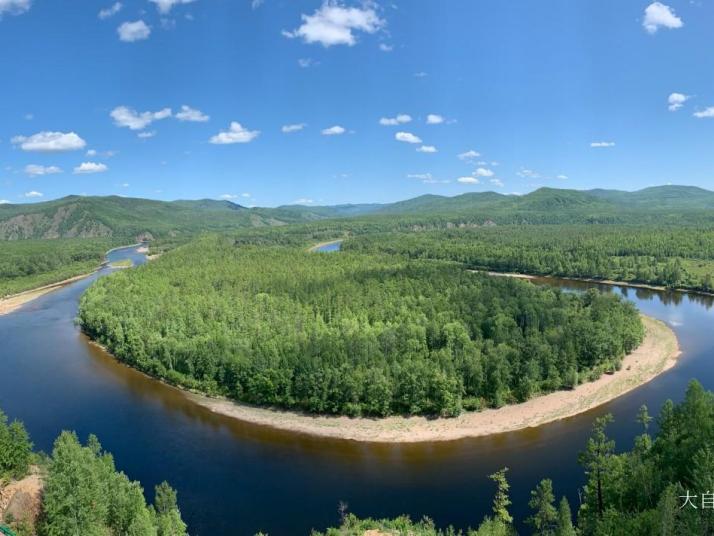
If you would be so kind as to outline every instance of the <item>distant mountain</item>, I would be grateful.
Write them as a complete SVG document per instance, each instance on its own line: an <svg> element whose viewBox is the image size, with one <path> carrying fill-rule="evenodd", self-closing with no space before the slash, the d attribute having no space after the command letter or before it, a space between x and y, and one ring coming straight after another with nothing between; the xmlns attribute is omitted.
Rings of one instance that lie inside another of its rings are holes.
<svg viewBox="0 0 714 536"><path fill-rule="evenodd" d="M245 227L281 225L310 220L306 215L288 212L279 214L273 209L249 209L228 201L204 200L167 202L135 198L127 198L116 196L96 197L69 196L57 200L41 203L16 205L8 204L0 205L0 240L28 239L33 238L51 239L55 238L124 236L136 239L158 237L172 237L204 231L222 231Z"/></svg>
<svg viewBox="0 0 714 536"><path fill-rule="evenodd" d="M225 231L251 227L275 226L329 219L359 218L380 222L395 220L407 226L457 224L639 223L714 223L714 192L692 186L658 186L633 192L599 189L585 191L562 189L542 188L523 196L507 195L491 192L468 193L452 197L427 195L389 204L346 204L331 206L286 205L275 208L247 208L227 200L183 200L170 202L113 196L105 197L70 196L49 202L19 205L0 205L0 240L38 238L123 236L137 238L147 237L179 237L206 231Z"/></svg>

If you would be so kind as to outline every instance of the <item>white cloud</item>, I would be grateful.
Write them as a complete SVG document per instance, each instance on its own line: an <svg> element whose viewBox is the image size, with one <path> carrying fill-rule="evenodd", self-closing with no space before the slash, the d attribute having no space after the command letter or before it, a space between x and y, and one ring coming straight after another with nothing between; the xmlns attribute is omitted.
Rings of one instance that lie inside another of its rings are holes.
<svg viewBox="0 0 714 536"><path fill-rule="evenodd" d="M10 204L10 200L0 199L0 205L5 204Z"/></svg>
<svg viewBox="0 0 714 536"><path fill-rule="evenodd" d="M298 61L298 65L302 68L308 68L314 65L318 65L319 62L316 61L311 58L300 58L296 61Z"/></svg>
<svg viewBox="0 0 714 536"><path fill-rule="evenodd" d="M417 147L417 152L426 153L436 153L438 149L434 146L428 145L423 145L418 148Z"/></svg>
<svg viewBox="0 0 714 536"><path fill-rule="evenodd" d="M324 129L321 131L322 135L328 136L341 135L345 133L346 129L340 125L336 125L331 127Z"/></svg>
<svg viewBox="0 0 714 536"><path fill-rule="evenodd" d="M222 199L226 200L230 200L237 199L239 196L235 194L223 194L219 196Z"/></svg>
<svg viewBox="0 0 714 536"><path fill-rule="evenodd" d="M170 12L172 8L176 5L187 4L194 2L196 0L148 0L157 5L158 11L162 14L166 14Z"/></svg>
<svg viewBox="0 0 714 536"><path fill-rule="evenodd" d="M280 130L284 133L292 133L300 131L304 129L306 125L305 123L299 123L297 124L293 124L283 125Z"/></svg>
<svg viewBox="0 0 714 536"><path fill-rule="evenodd" d="M556 176L557 179L562 180L567 180L569 177L567 175L563 174L560 174Z"/></svg>
<svg viewBox="0 0 714 536"><path fill-rule="evenodd" d="M531 169L526 168L522 168L516 173L519 177L527 179L538 179L542 178L541 174Z"/></svg>
<svg viewBox="0 0 714 536"><path fill-rule="evenodd" d="M479 167L474 171L474 175L480 177L492 177L496 174L491 170L486 168Z"/></svg>
<svg viewBox="0 0 714 536"><path fill-rule="evenodd" d="M420 72L415 72L413 76L417 78L424 78L428 76L428 73L422 71Z"/></svg>
<svg viewBox="0 0 714 536"><path fill-rule="evenodd" d="M444 122L445 120L443 116L436 114L428 114L427 116L426 123L431 125L440 124Z"/></svg>
<svg viewBox="0 0 714 536"><path fill-rule="evenodd" d="M482 155L480 153L474 150L469 150L467 151L459 154L458 157L461 160L467 161L472 160L476 158L478 158Z"/></svg>
<svg viewBox="0 0 714 536"><path fill-rule="evenodd" d="M660 27L671 29L682 28L683 22L674 12L670 7L658 1L656 1L647 6L645 10L645 16L643 22L643 26L648 33L653 34L657 32Z"/></svg>
<svg viewBox="0 0 714 536"><path fill-rule="evenodd" d="M389 52L393 51L394 46L383 43L380 43L379 45L379 49L384 52Z"/></svg>
<svg viewBox="0 0 714 536"><path fill-rule="evenodd" d="M48 166L36 165L33 164L25 166L24 171L30 177L47 175L61 173L62 171L60 167L54 166Z"/></svg>
<svg viewBox="0 0 714 536"><path fill-rule="evenodd" d="M127 188L131 185L128 183L124 182L125 183L121 183L119 186L123 188Z"/></svg>
<svg viewBox="0 0 714 536"><path fill-rule="evenodd" d="M21 136L14 136L11 141L14 144L19 144L22 150L27 151L50 152L55 152L77 150L82 149L86 146L86 142L74 132L63 133L63 132L42 131L29 137Z"/></svg>
<svg viewBox="0 0 714 536"><path fill-rule="evenodd" d="M90 149L86 152L86 156L95 156L97 155L97 151L94 149Z"/></svg>
<svg viewBox="0 0 714 536"><path fill-rule="evenodd" d="M320 8L311 15L302 15L302 25L293 31L282 31L284 36L290 38L300 38L306 43L319 43L326 47L337 45L353 46L356 42L354 31L360 31L371 34L376 32L385 26L385 21L380 19L371 4L365 3L363 8L351 7L343 7L338 0L325 0Z"/></svg>
<svg viewBox="0 0 714 536"><path fill-rule="evenodd" d="M293 204L301 205L305 205L314 204L314 200L307 198L303 197L293 201Z"/></svg>
<svg viewBox="0 0 714 536"><path fill-rule="evenodd" d="M383 126L395 126L400 124L404 124L408 123L412 121L412 117L407 114L399 114L395 117L383 117L379 119L379 124Z"/></svg>
<svg viewBox="0 0 714 536"><path fill-rule="evenodd" d="M710 106L712 107L708 107L703 110L698 111L693 114L694 117L699 118L714 118L714 106Z"/></svg>
<svg viewBox="0 0 714 536"><path fill-rule="evenodd" d="M495 186L500 188L504 187L504 184L500 179L496 178L491 178L489 182Z"/></svg>
<svg viewBox="0 0 714 536"><path fill-rule="evenodd" d="M133 42L146 39L150 36L151 28L142 20L131 22L124 22L117 28L117 32L121 41L128 42Z"/></svg>
<svg viewBox="0 0 714 536"><path fill-rule="evenodd" d="M408 174L407 177L408 178L423 180L432 180L433 178L432 174L430 173L420 173L418 174Z"/></svg>
<svg viewBox="0 0 714 536"><path fill-rule="evenodd" d="M422 143L422 140L417 136L411 133L407 132L400 131L395 134L395 139L398 141L414 144Z"/></svg>
<svg viewBox="0 0 714 536"><path fill-rule="evenodd" d="M478 178L472 177L468 176L470 177L458 177L457 182L464 184L479 184L480 182Z"/></svg>
<svg viewBox="0 0 714 536"><path fill-rule="evenodd" d="M225 144L248 143L255 139L259 135L260 131L252 131L245 128L238 122L233 121L230 124L229 130L220 132L216 135L212 136L209 141L213 144Z"/></svg>
<svg viewBox="0 0 714 536"><path fill-rule="evenodd" d="M89 174L107 172L108 168L105 164L101 163L89 162L84 162L77 166L73 170L73 174Z"/></svg>
<svg viewBox="0 0 714 536"><path fill-rule="evenodd" d="M142 130L148 126L154 121L164 119L171 117L172 113L171 108L165 108L156 112L138 112L125 106L120 106L112 110L110 115L114 120L116 126L128 128L132 130Z"/></svg>
<svg viewBox="0 0 714 536"><path fill-rule="evenodd" d="M692 97L681 93L674 92L669 95L668 100L668 109L673 112L679 110L683 106L685 102Z"/></svg>
<svg viewBox="0 0 714 536"><path fill-rule="evenodd" d="M598 141L596 142L592 142L590 143L590 147L595 148L607 148L616 146L615 142L609 141Z"/></svg>
<svg viewBox="0 0 714 536"><path fill-rule="evenodd" d="M155 137L157 133L156 131L142 131L137 134L137 137L141 139L146 139Z"/></svg>
<svg viewBox="0 0 714 536"><path fill-rule="evenodd" d="M252 0L251 4L251 8L254 9L256 9L260 7L264 2L264 0Z"/></svg>
<svg viewBox="0 0 714 536"><path fill-rule="evenodd" d="M98 17L103 20L111 17L115 15L120 12L124 5L120 2L116 2L111 6L107 8L100 10L98 14Z"/></svg>
<svg viewBox="0 0 714 536"><path fill-rule="evenodd" d="M207 122L211 117L198 110L190 107L186 105L182 105L181 110L175 114L176 118L181 121L196 122Z"/></svg>
<svg viewBox="0 0 714 536"><path fill-rule="evenodd" d="M36 191L35 191L26 192L26 193L22 195L26 198L38 198L43 196L43 193Z"/></svg>
<svg viewBox="0 0 714 536"><path fill-rule="evenodd" d="M31 0L0 0L0 20L4 14L17 15L21 14L29 10L31 6Z"/></svg>

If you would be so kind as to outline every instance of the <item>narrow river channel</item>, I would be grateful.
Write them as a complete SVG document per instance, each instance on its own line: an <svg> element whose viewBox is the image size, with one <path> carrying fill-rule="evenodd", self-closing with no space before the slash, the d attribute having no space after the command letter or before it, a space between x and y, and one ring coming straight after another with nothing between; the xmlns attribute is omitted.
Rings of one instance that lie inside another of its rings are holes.
<svg viewBox="0 0 714 536"><path fill-rule="evenodd" d="M38 449L50 452L54 438L64 429L76 430L83 440L92 432L115 457L116 465L133 479L141 480L147 491L164 479L178 489L181 511L193 535L251 535L260 530L275 536L308 534L311 528L322 529L338 522L337 502L347 501L350 511L361 516L429 515L441 526L452 524L460 528L476 524L489 511L493 490L487 474L508 465L515 517L524 519L529 492L541 478L552 477L557 495L567 493L574 510L578 504L577 487L582 484L582 472L577 463L577 453L583 448L594 416L612 411L617 421L609 429L620 448L629 447L640 430L634 419L638 407L645 402L655 414L666 398L681 399L689 379L698 378L706 388L714 389L714 346L712 297L541 279L535 282L573 290L595 287L620 294L633 301L642 312L667 322L677 333L684 354L677 366L644 386L588 413L534 429L482 438L440 443L386 445L314 438L257 427L214 414L190 401L179 392L115 362L100 349L88 342L74 323L80 296L96 278L109 275L113 270L105 267L99 273L43 296L0 319L0 407L12 418L23 419ZM109 253L110 262L130 257L138 265L146 260L133 246Z"/></svg>

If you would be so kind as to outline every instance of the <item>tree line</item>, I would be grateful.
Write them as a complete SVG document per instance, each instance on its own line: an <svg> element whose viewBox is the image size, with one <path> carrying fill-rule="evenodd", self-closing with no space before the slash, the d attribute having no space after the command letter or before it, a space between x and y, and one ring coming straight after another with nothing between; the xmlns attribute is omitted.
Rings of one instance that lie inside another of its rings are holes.
<svg viewBox="0 0 714 536"><path fill-rule="evenodd" d="M140 483L129 479L124 473L116 470L112 455L103 450L96 436L90 436L83 446L75 433L65 431L57 438L51 456L33 453L31 440L23 424L16 420L9 423L5 414L0 409L0 486L4 480L19 480L28 475L33 464L38 465L44 485L40 515L36 526L28 519L0 519L0 523L7 523L22 536L65 536L69 535L96 536L183 536L187 533L178 508L176 492L165 482L156 486L154 504L147 504Z"/></svg>
<svg viewBox="0 0 714 536"><path fill-rule="evenodd" d="M714 393L707 391L694 380L689 386L684 399L679 405L669 401L665 403L656 421L657 431L652 434L651 421L646 406L641 407L633 424L640 427L642 432L629 450L616 454L615 443L607 434L607 425L613 421L610 414L595 419L592 433L579 457L586 483L579 493L581 503L573 520L569 501L564 497L556 502L551 479L543 479L532 491L528 505L532 513L525 521L527 533L536 536L679 536L714 534L714 452L711 445L714 441ZM341 507L341 526L327 530L323 536L361 536L369 531L415 536L513 536L518 534L509 508L511 504L506 469L491 475L495 490L491 515L485 518L478 528L461 531L451 528L441 530L428 518L415 522L404 516L390 520L359 519Z"/></svg>
<svg viewBox="0 0 714 536"><path fill-rule="evenodd" d="M81 299L79 318L82 329L123 362L173 383L213 394L222 394L244 402L323 413L351 415L432 414L454 416L460 412L518 402L554 390L570 388L619 368L623 357L641 343L644 330L635 306L617 297L593 291L579 296L514 280L472 273L451 262L407 259L396 255L347 253L329 255L308 253L301 248L238 245L231 239L210 236L173 251L149 265L100 279Z"/></svg>
<svg viewBox="0 0 714 536"><path fill-rule="evenodd" d="M343 244L344 250L366 252L382 252L402 255L415 259L436 259L456 261L472 267L505 272L513 271L530 274L615 280L709 291L714 290L714 232L711 228L650 226L646 227L617 225L602 226L594 225L531 225L475 228L457 228L416 232L388 232L357 236Z"/></svg>

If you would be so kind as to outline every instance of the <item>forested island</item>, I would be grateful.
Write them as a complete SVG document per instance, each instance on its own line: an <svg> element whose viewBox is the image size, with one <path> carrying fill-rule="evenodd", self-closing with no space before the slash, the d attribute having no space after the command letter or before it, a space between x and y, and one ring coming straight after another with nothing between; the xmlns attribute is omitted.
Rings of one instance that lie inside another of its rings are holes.
<svg viewBox="0 0 714 536"><path fill-rule="evenodd" d="M376 416L424 414L454 416L465 410L498 407L560 389L568 389L619 369L622 358L642 342L644 331L636 308L617 297L593 291L580 296L517 281L474 274L451 262L410 260L389 254L361 254L317 255L298 248L246 246L224 238L206 238L173 251L148 266L99 280L82 298L79 317L82 329L125 363L175 384L253 404L331 414Z"/></svg>

